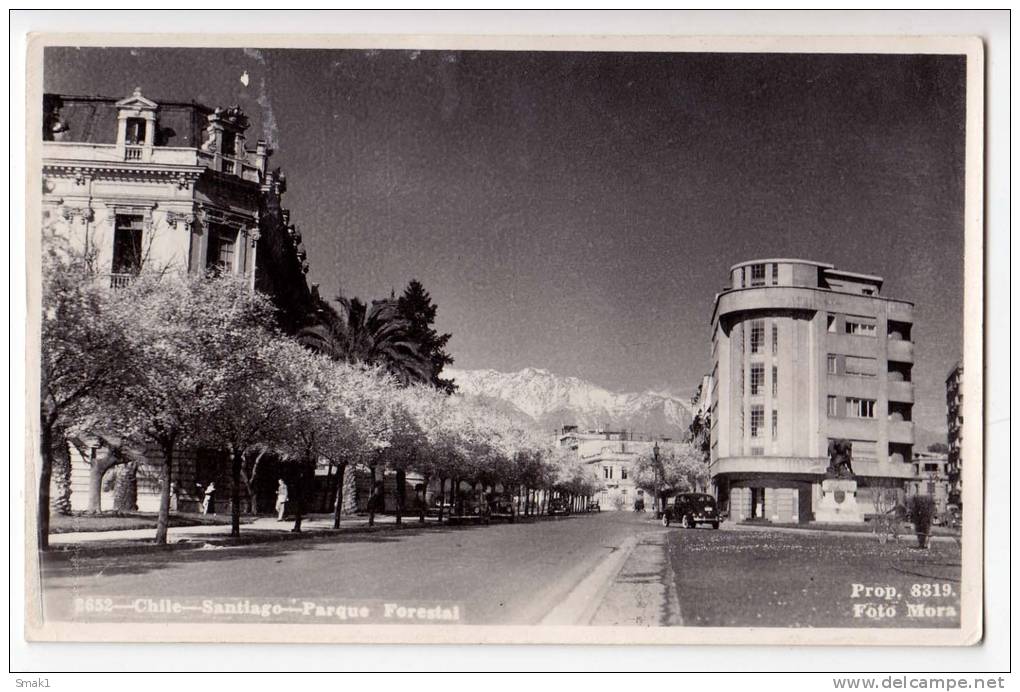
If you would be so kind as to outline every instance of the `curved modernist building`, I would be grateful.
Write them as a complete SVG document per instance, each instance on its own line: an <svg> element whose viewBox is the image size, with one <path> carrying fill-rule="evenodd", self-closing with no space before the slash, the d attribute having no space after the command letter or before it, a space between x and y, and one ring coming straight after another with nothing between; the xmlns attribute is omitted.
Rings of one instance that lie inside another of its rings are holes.
<svg viewBox="0 0 1020 692"><path fill-rule="evenodd" d="M717 495L735 521L756 518L778 522L811 522L828 462L827 451L829 439L845 438L852 442L853 465L859 484L858 503L871 511L877 488L893 488L902 493L905 480L914 476L912 461L913 429L912 341L913 304L881 296L881 277L842 271L826 263L788 259L767 259L739 263L730 269L730 287L716 296L713 314L713 367L711 403L711 474Z"/></svg>

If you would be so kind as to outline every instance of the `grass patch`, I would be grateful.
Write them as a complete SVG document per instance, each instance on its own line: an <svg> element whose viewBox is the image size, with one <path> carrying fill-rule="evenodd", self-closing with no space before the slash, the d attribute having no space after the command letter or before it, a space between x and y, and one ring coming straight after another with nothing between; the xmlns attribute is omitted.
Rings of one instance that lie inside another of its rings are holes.
<svg viewBox="0 0 1020 692"><path fill-rule="evenodd" d="M877 541L805 532L679 530L669 533L668 552L675 576L685 626L801 627L959 627L960 587L960 547L952 542L938 542L929 550L919 550L906 542L881 544ZM855 585L894 587L898 596L890 600L852 593ZM912 596L911 589L914 584L948 584L949 596ZM894 612L882 618L868 616L875 611L854 612L870 605L892 606ZM927 608L948 607L952 609L911 618L908 604Z"/></svg>
<svg viewBox="0 0 1020 692"><path fill-rule="evenodd" d="M52 513L50 531L55 534L79 532L97 532L142 529L156 529L157 513L137 512L105 512L98 514L83 512L76 512L69 515ZM207 515L188 513L175 513L170 515L170 527L184 527L206 525L225 525L230 523L230 514ZM241 516L242 525L251 522L253 518Z"/></svg>

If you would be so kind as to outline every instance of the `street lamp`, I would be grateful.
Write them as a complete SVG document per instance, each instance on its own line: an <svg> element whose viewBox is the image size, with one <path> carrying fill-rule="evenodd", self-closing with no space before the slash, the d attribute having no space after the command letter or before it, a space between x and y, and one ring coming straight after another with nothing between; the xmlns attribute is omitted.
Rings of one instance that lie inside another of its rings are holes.
<svg viewBox="0 0 1020 692"><path fill-rule="evenodd" d="M659 510L659 500L660 496L659 487L659 456L660 450L657 439L653 447L653 460L654 482L654 503L653 507L657 517Z"/></svg>

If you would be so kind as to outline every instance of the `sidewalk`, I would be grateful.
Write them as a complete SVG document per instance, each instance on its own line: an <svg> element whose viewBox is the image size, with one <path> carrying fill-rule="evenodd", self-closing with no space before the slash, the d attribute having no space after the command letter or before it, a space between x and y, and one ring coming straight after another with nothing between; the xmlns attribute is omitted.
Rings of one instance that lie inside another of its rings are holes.
<svg viewBox="0 0 1020 692"><path fill-rule="evenodd" d="M50 546L94 545L98 547L115 542L120 543L128 542L142 544L153 539L155 534L155 525L151 528L105 531L72 532L50 535ZM241 525L241 537L318 534L334 531L332 516L314 515L303 520L301 534L293 534L294 519L290 519L280 522L271 517L262 517ZM168 544L194 541L198 539L230 539L230 524L175 527L168 528ZM355 515L342 517L341 529L368 528L368 516ZM375 515L376 526L395 526L396 518L392 515ZM403 517L403 526L408 527L422 526L418 521L418 515ZM429 518L425 525L436 525L435 519Z"/></svg>

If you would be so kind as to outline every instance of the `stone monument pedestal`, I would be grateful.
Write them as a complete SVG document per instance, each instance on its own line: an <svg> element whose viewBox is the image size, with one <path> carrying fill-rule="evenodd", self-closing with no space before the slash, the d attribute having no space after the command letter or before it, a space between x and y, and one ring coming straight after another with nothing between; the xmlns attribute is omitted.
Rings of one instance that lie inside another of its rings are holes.
<svg viewBox="0 0 1020 692"><path fill-rule="evenodd" d="M814 518L816 522L831 523L864 523L864 512L858 505L856 500L857 482L852 479L830 479L822 481L822 497L814 509Z"/></svg>

